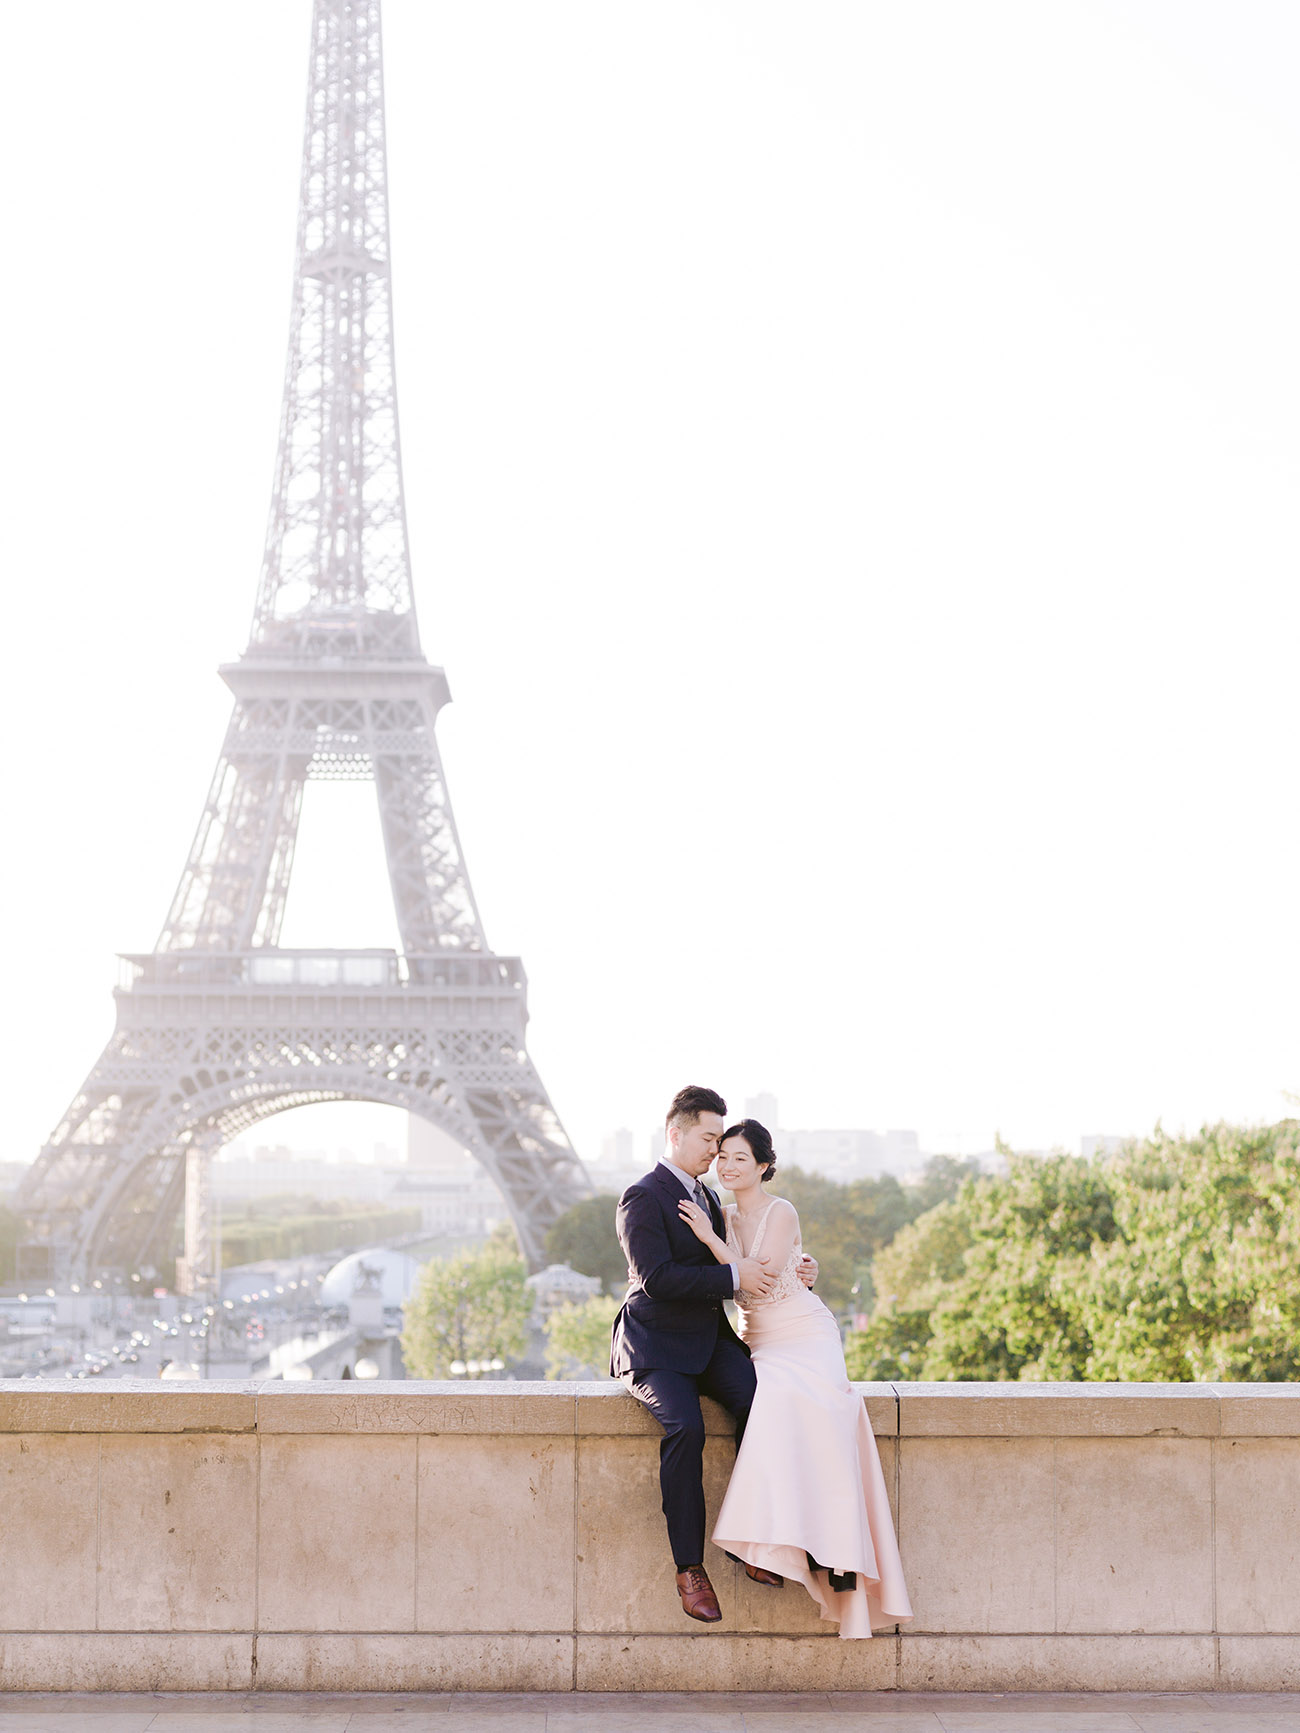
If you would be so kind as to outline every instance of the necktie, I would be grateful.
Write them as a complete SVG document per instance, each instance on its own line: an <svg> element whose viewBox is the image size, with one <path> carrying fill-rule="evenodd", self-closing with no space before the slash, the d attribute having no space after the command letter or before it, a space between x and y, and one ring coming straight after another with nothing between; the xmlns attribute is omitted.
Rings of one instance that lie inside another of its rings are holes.
<svg viewBox="0 0 1300 1733"><path fill-rule="evenodd" d="M712 1219L708 1206L703 1185L698 1179L695 1183L693 1195L695 1203Z"/></svg>

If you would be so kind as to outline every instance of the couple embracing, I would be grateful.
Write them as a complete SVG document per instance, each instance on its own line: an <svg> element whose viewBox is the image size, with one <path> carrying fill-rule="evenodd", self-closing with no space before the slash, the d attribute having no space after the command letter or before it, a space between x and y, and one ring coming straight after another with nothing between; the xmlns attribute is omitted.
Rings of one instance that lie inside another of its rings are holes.
<svg viewBox="0 0 1300 1733"><path fill-rule="evenodd" d="M704 1563L703 1424L699 1397L708 1394L736 1418L737 1459L711 1539L757 1583L779 1588L786 1579L801 1583L844 1638L868 1637L876 1627L911 1617L880 1462L864 1406L848 1382L836 1318L812 1291L818 1266L803 1255L795 1207L761 1191L777 1165L770 1135L756 1119L725 1126L726 1102L714 1091L693 1085L677 1093L666 1119L666 1151L654 1170L626 1190L618 1205L617 1228L630 1273L626 1300L613 1325L611 1371L656 1418L664 1431L660 1460L662 1502L684 1612L705 1623L722 1618ZM717 1178L736 1200L724 1209L701 1179L717 1159ZM734 1332L723 1307L729 1298L739 1307L740 1335Z"/></svg>

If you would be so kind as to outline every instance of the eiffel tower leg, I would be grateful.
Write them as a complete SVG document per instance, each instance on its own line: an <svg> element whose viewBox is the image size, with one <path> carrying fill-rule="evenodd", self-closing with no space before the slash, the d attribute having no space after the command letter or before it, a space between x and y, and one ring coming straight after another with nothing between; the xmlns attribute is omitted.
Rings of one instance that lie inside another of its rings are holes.
<svg viewBox="0 0 1300 1733"><path fill-rule="evenodd" d="M450 946L487 950L469 881L463 866L459 842L434 737L432 713L423 717L417 750L402 756L376 753L374 771L391 886L403 947L409 953L426 953Z"/></svg>
<svg viewBox="0 0 1300 1733"><path fill-rule="evenodd" d="M177 1292L193 1296L205 1296L218 1290L219 1284L218 1252L215 1231L211 1171L213 1151L204 1140L196 1138L187 1149L184 1160L184 1251L177 1263Z"/></svg>
<svg viewBox="0 0 1300 1733"><path fill-rule="evenodd" d="M289 706L284 701L251 699L236 704L191 851L158 942L157 949L212 948L242 949L276 943L283 917L309 757L290 751L291 737L285 725Z"/></svg>

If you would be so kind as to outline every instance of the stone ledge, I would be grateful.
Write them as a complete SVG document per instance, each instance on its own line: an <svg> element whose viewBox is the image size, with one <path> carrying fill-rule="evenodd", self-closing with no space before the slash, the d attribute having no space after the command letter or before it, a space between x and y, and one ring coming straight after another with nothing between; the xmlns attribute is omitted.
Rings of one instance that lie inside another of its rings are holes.
<svg viewBox="0 0 1300 1733"><path fill-rule="evenodd" d="M899 1403L899 1429L901 1437L1219 1437L1221 1425L1219 1386L1197 1384L1017 1383L950 1383L894 1384ZM1284 1387L1293 1394L1296 1430L1300 1433L1300 1387ZM1272 1411L1281 1418L1282 1406Z"/></svg>
<svg viewBox="0 0 1300 1733"><path fill-rule="evenodd" d="M73 1384L47 1385L31 1380L0 1380L0 1433L178 1433L255 1432L259 1384L250 1382L169 1383L155 1380L123 1379L100 1385Z"/></svg>
<svg viewBox="0 0 1300 1733"><path fill-rule="evenodd" d="M573 1435L575 1428L575 1388L554 1382L491 1383L475 1386L460 1382L407 1381L369 1383L363 1386L350 1381L324 1381L308 1385L275 1381L260 1385L257 1397L256 1431L270 1434L367 1434Z"/></svg>
<svg viewBox="0 0 1300 1733"><path fill-rule="evenodd" d="M1300 1437L1300 1384L1239 1384L1223 1383L1203 1387L1214 1392L1219 1402L1222 1435L1226 1437Z"/></svg>
<svg viewBox="0 0 1300 1733"><path fill-rule="evenodd" d="M349 1381L296 1385L273 1381L162 1384L145 1380L119 1380L107 1385L48 1385L24 1380L0 1382L0 1433L241 1433L347 1435L377 1434L625 1437L658 1435L655 1423L619 1384L535 1382L469 1384L415 1380L361 1385ZM1300 1437L1300 1384L1045 1384L951 1383L858 1383L876 1437L930 1438L1097 1437ZM720 1407L704 1401L705 1427L712 1437L730 1434L732 1422Z"/></svg>

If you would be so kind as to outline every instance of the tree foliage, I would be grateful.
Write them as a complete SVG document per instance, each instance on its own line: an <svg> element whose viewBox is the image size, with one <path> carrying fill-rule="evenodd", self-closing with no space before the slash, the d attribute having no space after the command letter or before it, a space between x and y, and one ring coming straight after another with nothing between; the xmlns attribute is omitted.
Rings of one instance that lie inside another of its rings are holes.
<svg viewBox="0 0 1300 1733"><path fill-rule="evenodd" d="M614 1228L618 1199L607 1193L580 1200L553 1223L546 1237L546 1256L551 1263L568 1263L573 1270L600 1280L608 1290L621 1292L627 1283L627 1265Z"/></svg>
<svg viewBox="0 0 1300 1733"><path fill-rule="evenodd" d="M816 1291L836 1314L853 1309L866 1310L871 1292L873 1259L909 1221L955 1191L971 1172L978 1172L977 1164L960 1162L948 1157L933 1157L916 1183L904 1184L891 1174L844 1183L797 1169L779 1170L767 1191L787 1198L798 1209L803 1247L819 1261Z"/></svg>
<svg viewBox="0 0 1300 1733"><path fill-rule="evenodd" d="M1268 1128L1216 1125L1184 1139L1158 1132L1111 1157L1009 1156L1005 1173L965 1182L956 1199L918 1218L876 1259L876 1305L868 1329L849 1339L851 1375L916 1379L1282 1380L1300 1377L1300 1123L1288 1119Z"/></svg>
<svg viewBox="0 0 1300 1733"><path fill-rule="evenodd" d="M547 1321L546 1378L551 1379L596 1379L608 1377L611 1329L621 1301L614 1295L593 1295L585 1301L564 1306L556 1310Z"/></svg>
<svg viewBox="0 0 1300 1733"><path fill-rule="evenodd" d="M482 1248L462 1251L445 1260L434 1260L422 1266L413 1293L405 1304L402 1349L407 1370L416 1378L446 1379L453 1362L516 1360L525 1353L532 1298L525 1286L527 1267L519 1257L499 1246L490 1244Z"/></svg>

